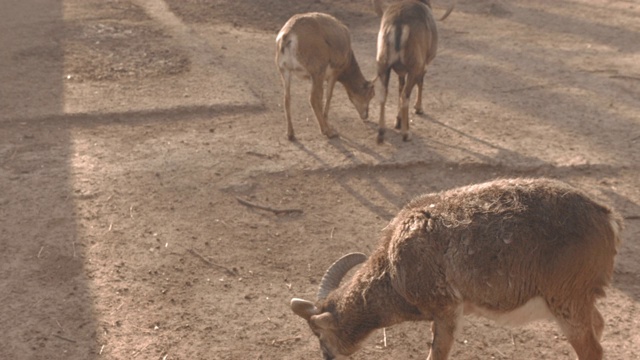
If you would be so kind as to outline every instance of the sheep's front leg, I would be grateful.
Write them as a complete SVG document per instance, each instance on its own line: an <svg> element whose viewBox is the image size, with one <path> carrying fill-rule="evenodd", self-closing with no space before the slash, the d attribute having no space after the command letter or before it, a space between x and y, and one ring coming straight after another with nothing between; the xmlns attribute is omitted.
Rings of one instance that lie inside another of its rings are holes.
<svg viewBox="0 0 640 360"><path fill-rule="evenodd" d="M411 73L408 74L402 91L402 95L400 98L400 128L402 136L403 141L409 141L409 136L408 132L409 130L409 103L412 90L416 83L416 79Z"/></svg>
<svg viewBox="0 0 640 360"><path fill-rule="evenodd" d="M423 88L425 72L422 73L422 74L418 76L416 80L418 91L418 93L416 99L414 108L416 114L424 114L424 110L422 104L422 100Z"/></svg>
<svg viewBox="0 0 640 360"><path fill-rule="evenodd" d="M399 74L398 79L398 83L399 83L398 87L399 91L398 104L399 107L397 116L396 118L395 129L401 129L402 115L402 110L401 106L403 99L403 91L404 93L406 75L404 76L400 76Z"/></svg>
<svg viewBox="0 0 640 360"><path fill-rule="evenodd" d="M279 68L283 84L284 90L283 102L284 102L285 117L287 125L287 138L291 141L295 140L294 130L293 129L291 117L291 95L290 91L291 83L291 72L288 70L283 68Z"/></svg>
<svg viewBox="0 0 640 360"><path fill-rule="evenodd" d="M325 98L325 104L323 114L325 121L328 125L328 115L334 87L338 77L332 74L327 80L327 86Z"/></svg>
<svg viewBox="0 0 640 360"><path fill-rule="evenodd" d="M447 360L450 352L454 343L455 334L461 326L460 323L462 319L462 306L452 311L433 320L432 329L433 335L432 346L427 360Z"/></svg>
<svg viewBox="0 0 640 360"><path fill-rule="evenodd" d="M312 86L310 98L310 104L314 112L320 127L321 132L325 135L330 138L337 136L337 133L329 125L326 118L324 117L323 100L323 88L324 78L318 75L316 76L312 76Z"/></svg>
<svg viewBox="0 0 640 360"><path fill-rule="evenodd" d="M378 67L378 78L375 84L375 93L377 94L378 100L380 104L379 123L377 142L378 144L382 144L384 141L385 129L385 107L387 96L388 87L389 79L391 68L384 63L380 64L379 62Z"/></svg>

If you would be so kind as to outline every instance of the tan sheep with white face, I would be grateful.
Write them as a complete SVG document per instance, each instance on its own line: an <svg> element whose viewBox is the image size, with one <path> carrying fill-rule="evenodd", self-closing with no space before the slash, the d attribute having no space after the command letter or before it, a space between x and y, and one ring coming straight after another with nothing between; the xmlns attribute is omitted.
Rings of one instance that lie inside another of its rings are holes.
<svg viewBox="0 0 640 360"><path fill-rule="evenodd" d="M291 100L290 89L291 80L294 74L310 79L312 83L310 98L310 103L320 127L321 132L329 138L338 135L328 122L328 114L334 86L336 82L340 82L345 88L349 98L363 120L368 117L369 104L374 95L373 84L364 78L351 47L350 33L347 27L331 15L320 13L296 14L288 20L276 37L276 56L275 61L282 78L284 89L284 107L287 126L287 137L291 140L295 139L291 116L290 104ZM324 81L327 81L326 101L323 107Z"/></svg>

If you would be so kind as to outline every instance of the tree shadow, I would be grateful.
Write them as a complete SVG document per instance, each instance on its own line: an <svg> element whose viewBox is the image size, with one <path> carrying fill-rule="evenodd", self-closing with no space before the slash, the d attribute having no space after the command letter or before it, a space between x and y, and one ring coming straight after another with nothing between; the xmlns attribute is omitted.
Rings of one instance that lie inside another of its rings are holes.
<svg viewBox="0 0 640 360"><path fill-rule="evenodd" d="M281 28L290 17L296 14L310 12L320 12L329 13L340 19L357 19L371 15L375 15L369 1L355 2L334 1L296 0L266 1L240 0L227 0L219 1L207 0L186 4L181 0L167 0L169 8L185 21L192 23L223 23L239 28L247 28L253 30L271 31L275 33Z"/></svg>
<svg viewBox="0 0 640 360"><path fill-rule="evenodd" d="M0 284L0 322L3 326L3 337L0 355L1 359L92 359L98 356L99 346L94 342L97 325L90 286L90 277L85 270L85 242L76 222L78 194L74 192L73 175L69 165L73 156L71 135L65 124L51 124L46 117L64 113L64 4L62 0L46 1L12 1L3 5L0 15L0 49L0 175L0 276L3 280ZM21 117L19 123L10 120Z"/></svg>

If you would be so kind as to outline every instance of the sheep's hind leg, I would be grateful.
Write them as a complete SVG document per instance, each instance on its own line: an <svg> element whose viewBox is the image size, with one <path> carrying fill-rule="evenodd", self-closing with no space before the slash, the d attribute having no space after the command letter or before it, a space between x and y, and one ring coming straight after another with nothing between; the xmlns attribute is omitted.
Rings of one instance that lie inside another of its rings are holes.
<svg viewBox="0 0 640 360"><path fill-rule="evenodd" d="M554 316L560 327L577 354L579 360L603 360L603 350L598 339L601 336L604 325L604 321L594 305L588 307L567 307L574 309L567 315L566 311L563 315L558 314Z"/></svg>

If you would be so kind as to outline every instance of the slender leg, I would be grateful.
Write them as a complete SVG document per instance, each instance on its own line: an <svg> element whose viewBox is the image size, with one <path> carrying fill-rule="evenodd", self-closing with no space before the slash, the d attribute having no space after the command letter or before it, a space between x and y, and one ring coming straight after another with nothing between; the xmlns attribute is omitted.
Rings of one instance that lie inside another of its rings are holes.
<svg viewBox="0 0 640 360"><path fill-rule="evenodd" d="M410 97L412 90L416 83L416 78L410 74L409 74L406 81L401 99L401 132L403 141L409 141L408 129L409 131L409 105Z"/></svg>
<svg viewBox="0 0 640 360"><path fill-rule="evenodd" d="M422 102L423 86L425 73L423 72L422 74L417 77L416 81L418 89L418 92L414 108L416 114L424 114L424 111L422 106Z"/></svg>
<svg viewBox="0 0 640 360"><path fill-rule="evenodd" d="M378 64L378 79L375 84L376 88L375 91L377 95L380 104L379 125L377 140L378 145L384 143L385 125L385 108L388 86L390 72L390 68L383 64Z"/></svg>
<svg viewBox="0 0 640 360"><path fill-rule="evenodd" d="M326 122L328 122L328 114L332 97L333 90L338 77L332 76L327 81L326 97L323 115Z"/></svg>
<svg viewBox="0 0 640 360"><path fill-rule="evenodd" d="M285 116L287 124L287 138L291 141L295 140L295 136L293 128L291 119L290 98L291 98L290 94L291 72L285 69L280 68L280 72L284 89L284 100Z"/></svg>
<svg viewBox="0 0 640 360"><path fill-rule="evenodd" d="M402 116L401 118L402 110L401 104L402 102L402 97L405 85L406 75L404 76L398 76L399 85L398 86L399 91L398 104L399 110L398 108L398 113L396 119L395 129L400 129L401 127L401 122Z"/></svg>
<svg viewBox="0 0 640 360"><path fill-rule="evenodd" d="M460 327L460 322L462 318L462 307L455 309L449 314L445 314L445 317L440 317L434 320L432 325L433 339L433 344L428 357L427 360L447 360L453 345L455 334Z"/></svg>
<svg viewBox="0 0 640 360"><path fill-rule="evenodd" d="M594 306L592 314L592 321L594 332L595 335L598 340L601 340L603 331L604 329L604 319L601 314L595 306Z"/></svg>
<svg viewBox="0 0 640 360"><path fill-rule="evenodd" d="M384 142L385 126L385 106L386 98L385 101L380 103L379 120L379 127L378 131L377 142L378 144L382 144Z"/></svg>
<svg viewBox="0 0 640 360"><path fill-rule="evenodd" d="M312 80L312 86L310 98L310 103L318 122L320 127L320 131L325 135L330 138L336 136L337 134L327 123L326 119L324 118L322 102L323 94L323 78L320 76L313 76L311 80Z"/></svg>

